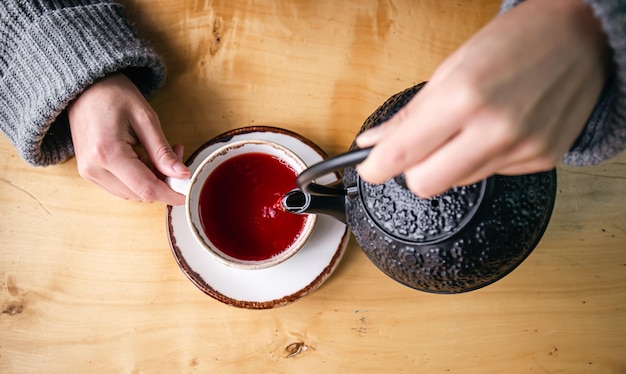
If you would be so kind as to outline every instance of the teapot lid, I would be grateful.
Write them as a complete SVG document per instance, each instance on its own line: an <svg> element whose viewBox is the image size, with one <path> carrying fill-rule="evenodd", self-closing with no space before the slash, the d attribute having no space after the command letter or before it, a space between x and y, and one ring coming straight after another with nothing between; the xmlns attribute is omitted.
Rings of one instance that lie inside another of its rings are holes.
<svg viewBox="0 0 626 374"><path fill-rule="evenodd" d="M413 193L407 187L402 174L382 184L370 184L358 178L360 196L364 209L369 217L383 231L396 239L404 242L424 244L432 244L447 239L461 229L470 221L477 211L485 194L489 180L483 180L475 184L466 186L454 187L439 195L428 199L421 198Z"/></svg>

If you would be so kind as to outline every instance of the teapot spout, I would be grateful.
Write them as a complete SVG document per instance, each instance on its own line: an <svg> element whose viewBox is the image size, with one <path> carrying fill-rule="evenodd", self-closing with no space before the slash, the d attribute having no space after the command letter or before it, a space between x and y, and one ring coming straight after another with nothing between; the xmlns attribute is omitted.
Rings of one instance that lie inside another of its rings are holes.
<svg viewBox="0 0 626 374"><path fill-rule="evenodd" d="M345 195L314 195L306 193L297 188L288 192L282 197L281 202L283 209L288 212L296 214L323 214L331 216L345 224L346 223L345 204Z"/></svg>

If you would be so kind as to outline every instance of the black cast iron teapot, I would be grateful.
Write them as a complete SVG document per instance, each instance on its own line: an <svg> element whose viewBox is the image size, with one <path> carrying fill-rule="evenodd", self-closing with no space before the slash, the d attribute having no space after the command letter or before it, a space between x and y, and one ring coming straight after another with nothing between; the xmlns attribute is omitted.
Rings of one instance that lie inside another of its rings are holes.
<svg viewBox="0 0 626 374"><path fill-rule="evenodd" d="M493 283L511 272L534 250L548 225L556 196L556 170L519 176L493 176L472 185L453 188L433 198L423 199L408 190L401 174L380 185L369 184L360 179L354 167L368 156L369 149L358 149L353 142L349 152L313 165L297 177L298 188L286 194L281 201L285 210L294 213L316 213L329 214L348 224L356 240L369 259L382 271L393 279L409 287L426 292L452 294L474 290ZM360 132L385 122L410 100L426 82L392 96L365 121ZM325 186L314 183L315 178L343 169L343 178L332 184Z"/></svg>

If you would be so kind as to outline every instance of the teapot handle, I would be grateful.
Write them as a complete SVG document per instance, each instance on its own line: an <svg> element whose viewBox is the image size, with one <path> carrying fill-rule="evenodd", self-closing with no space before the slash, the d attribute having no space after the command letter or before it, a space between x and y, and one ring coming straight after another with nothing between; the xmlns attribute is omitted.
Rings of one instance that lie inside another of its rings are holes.
<svg viewBox="0 0 626 374"><path fill-rule="evenodd" d="M352 191L340 187L336 187L332 185L320 185L313 182L315 179L343 168L356 165L365 160L373 147L366 148L358 148L325 160L311 166L299 174L296 181L298 187L303 191L312 195L327 195L331 196L346 195Z"/></svg>

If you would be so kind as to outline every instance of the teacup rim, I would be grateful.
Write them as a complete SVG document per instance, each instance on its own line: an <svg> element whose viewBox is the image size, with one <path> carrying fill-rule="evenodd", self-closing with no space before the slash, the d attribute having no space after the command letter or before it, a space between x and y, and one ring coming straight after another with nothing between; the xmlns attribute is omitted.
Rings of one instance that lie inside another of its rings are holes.
<svg viewBox="0 0 626 374"><path fill-rule="evenodd" d="M292 245L278 255L259 261L241 260L227 255L221 251L211 242L209 238L202 235L199 228L193 222L191 205L192 191L203 169L213 160L223 154L225 150L239 148L250 144L263 145L267 145L279 150L284 153L292 160L296 163L301 170L295 170L297 174L307 168L307 164L293 151L283 145L270 140L258 139L246 139L233 142L227 143L213 151L198 165L190 179L190 187L185 200L185 214L192 233L196 240L207 253L224 265L235 268L246 270L256 270L268 268L279 264L287 260L296 254L299 250L303 248L310 237L317 221L317 216L312 214L307 214L306 220L299 235ZM287 164L292 167L291 163Z"/></svg>

